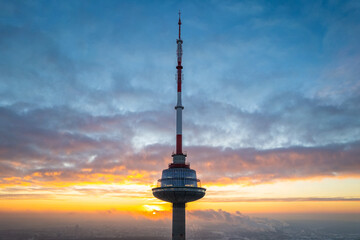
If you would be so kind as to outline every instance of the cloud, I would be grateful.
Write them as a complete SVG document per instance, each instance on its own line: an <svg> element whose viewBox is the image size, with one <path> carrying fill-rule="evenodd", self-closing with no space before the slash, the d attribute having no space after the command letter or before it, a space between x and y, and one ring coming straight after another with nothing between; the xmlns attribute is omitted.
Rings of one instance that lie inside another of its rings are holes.
<svg viewBox="0 0 360 240"><path fill-rule="evenodd" d="M145 5L110 2L98 5L54 2L47 4L11 2L2 2L0 30L1 35L0 44L0 97L0 183L6 185L71 183L125 181L147 184L158 178L161 170L170 162L175 140L174 125L175 82L173 78L175 61L174 37L170 31L169 10L154 4ZM187 5L189 12L184 19L184 148L193 167L199 171L204 182L213 183L234 183L254 184L290 179L359 176L360 99L357 93L358 53L357 37L359 28L355 23L357 6L350 3L340 4L336 14L325 6L304 5L299 16L293 16L292 11L298 8L298 4L279 6L275 4L261 4L257 2L225 3L213 1L207 14L197 15L204 5L197 3ZM333 101L333 96L339 97L342 101ZM102 9L101 15L92 9ZM208 14L218 18L209 19Z"/></svg>
<svg viewBox="0 0 360 240"><path fill-rule="evenodd" d="M93 185L89 184L85 186L84 185L72 186L74 185L66 186L56 186L56 183L51 183L48 187L44 187L38 186L34 187L30 186L5 187L1 189L0 194L0 199L27 200L38 200L40 199L45 200L74 199L88 196L97 197L109 197L125 199L131 199L149 197L150 193L149 191L149 187L145 185L130 185L125 186L120 184L114 185L112 184L104 185L97 184Z"/></svg>
<svg viewBox="0 0 360 240"><path fill-rule="evenodd" d="M125 33L119 33L119 24L113 26L113 20L83 12L74 14L71 9L87 7L72 3L59 4L49 3L45 5L7 2L3 4L4 14L9 15L8 20L0 22L0 32L2 37L0 44L1 56L0 75L2 79L0 86L1 105L8 105L24 103L29 107L35 104L41 107L66 106L87 111L94 114L105 113L110 114L127 111L150 110L153 101L162 104L167 102L164 92L169 90L170 82L165 80L170 77L165 73L151 73L152 68L163 69L165 64L170 69L168 56L156 51L152 48L146 46L140 50L133 45L129 46L128 38L119 41ZM52 18L46 14L52 11L54 16L58 14L58 19L49 25L43 19ZM155 55L158 62L150 62L144 60ZM33 12L38 12L39 20L34 19ZM164 97L152 98L154 92ZM128 23L124 24L123 32L129 27ZM155 81L165 88L156 87ZM116 11L116 16L110 15L114 19L120 14ZM69 20L74 23L66 26ZM119 11L124 9L118 6ZM63 16L69 14L67 18Z"/></svg>
<svg viewBox="0 0 360 240"><path fill-rule="evenodd" d="M244 110L233 105L220 102L201 100L197 98L189 99L192 104L184 111L184 136L185 142L194 145L220 146L233 148L244 147L250 147L270 149L271 148L288 147L296 145L309 146L317 146L349 142L358 140L358 136L360 129L360 122L357 116L360 114L359 104L360 100L358 97L350 98L340 105L333 105L326 101L316 99L308 98L293 92L286 92L270 97L260 105L256 111L250 111Z"/></svg>
<svg viewBox="0 0 360 240"><path fill-rule="evenodd" d="M23 102L31 104L42 102L45 106L54 103L63 104L78 95L78 86L75 80L76 71L74 63L67 55L62 52L57 44L52 38L42 31L25 27L0 24L0 32L2 36L0 43L0 49L2 53L0 71L2 82L0 89L0 93L2 97L2 104L10 104L18 102Z"/></svg>
<svg viewBox="0 0 360 240"><path fill-rule="evenodd" d="M336 140L334 135L341 135L346 139L351 140L356 131L359 122L356 116L358 111L357 100L348 101L347 105L342 108L317 104L309 100L288 97L288 102L281 98L273 101L272 109L262 112L249 113L237 110L230 106L217 105L227 118L228 124L222 124L220 118L206 108L188 120L188 134L184 133L185 138L192 138L184 148L189 152L188 160L201 174L203 182L240 182L246 184L255 184L286 179L303 179L321 177L336 177L359 176L360 164L357 157L360 153L360 143L356 141L341 142L335 141L319 146L320 140L314 140L319 134L324 140L328 134L328 140ZM6 183L24 181L32 182L75 181L101 180L106 182L116 180L121 181L130 180L149 184L159 177L159 173L171 160L170 155L174 145L168 145L172 140L172 123L174 119L160 111L152 111L96 116L67 107L37 108L30 110L15 106L0 108L1 116L0 124L3 138L0 142L0 162L1 182ZM270 148L243 147L227 146L228 142L213 144L211 139L219 133L218 140L226 137L230 140L242 130L241 125L248 126L248 137L234 139L241 142L251 138L253 133L255 139L247 145L252 146L275 139L280 136L279 128L293 130L288 136L300 135L298 141L304 144L300 139L311 138L311 146L297 146L286 144L282 147ZM306 115L316 116L316 121L306 119ZM236 119L245 123L236 125ZM227 127L233 128L235 132L227 131ZM206 119L213 119L209 123ZM140 138L145 142L138 142Z"/></svg>
<svg viewBox="0 0 360 240"><path fill-rule="evenodd" d="M141 131L155 130L166 133L169 129L157 119L165 116L154 112L120 114L112 116L101 116L97 117L65 107L41 109L16 111L8 108L0 108L2 117L0 121L3 137L0 143L0 170L2 183L37 182L57 182L102 181L106 182L113 181L124 181L128 179L132 181L146 181L150 184L156 178L151 171L159 170L158 159L164 156L164 151L155 147L149 148L147 153L143 151L138 152L133 145L132 139L136 138Z"/></svg>
<svg viewBox="0 0 360 240"><path fill-rule="evenodd" d="M28 193L26 194L0 194L0 199L4 200L30 200L35 199L33 200L43 199L41 200L55 199L55 195L49 194L34 194Z"/></svg>
<svg viewBox="0 0 360 240"><path fill-rule="evenodd" d="M190 222L199 222L203 229L215 231L216 228L217 231L228 232L235 231L240 232L244 231L259 232L274 232L279 230L288 225L283 222L271 219L250 217L242 214L240 212L230 213L220 209L218 210L202 210L190 211L188 212L190 220Z"/></svg>
<svg viewBox="0 0 360 240"><path fill-rule="evenodd" d="M207 198L206 201L209 202L359 202L360 198L355 198L337 197L327 198L315 197L311 197L303 198L305 197L291 198L247 198L231 197L233 198L229 198L225 199L226 198L220 199L221 198L211 199Z"/></svg>
<svg viewBox="0 0 360 240"><path fill-rule="evenodd" d="M259 183L284 179L303 179L321 177L359 176L360 170L360 163L357 158L360 152L360 142L346 144L330 145L319 147L296 147L282 148L267 150L258 150L250 148L246 149L229 149L202 147L189 148L191 159L194 159L194 169L201 169L203 181L222 180L229 183L233 181L248 183Z"/></svg>

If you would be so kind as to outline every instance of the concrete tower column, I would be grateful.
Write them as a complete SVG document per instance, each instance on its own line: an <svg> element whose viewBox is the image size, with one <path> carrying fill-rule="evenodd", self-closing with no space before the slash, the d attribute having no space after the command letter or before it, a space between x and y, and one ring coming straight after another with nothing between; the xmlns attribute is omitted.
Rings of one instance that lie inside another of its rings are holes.
<svg viewBox="0 0 360 240"><path fill-rule="evenodd" d="M185 203L173 203L173 214L172 233L172 240L185 240Z"/></svg>

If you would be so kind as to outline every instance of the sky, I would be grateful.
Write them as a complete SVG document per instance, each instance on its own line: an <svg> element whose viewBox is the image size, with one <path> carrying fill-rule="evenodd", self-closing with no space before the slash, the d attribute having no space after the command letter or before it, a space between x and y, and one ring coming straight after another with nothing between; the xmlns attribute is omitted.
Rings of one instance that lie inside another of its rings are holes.
<svg viewBox="0 0 360 240"><path fill-rule="evenodd" d="M206 196L198 202L188 204L187 209L194 214L264 214L354 214L360 218L360 47L360 1L117 1L10 1L0 0L0 212L8 214L17 213L115 213L150 219L169 218L172 205L153 198L151 188L171 160L171 155L175 148L176 60L176 47L178 11L182 11L183 64L184 68L183 97L183 138L188 160L207 190Z"/></svg>

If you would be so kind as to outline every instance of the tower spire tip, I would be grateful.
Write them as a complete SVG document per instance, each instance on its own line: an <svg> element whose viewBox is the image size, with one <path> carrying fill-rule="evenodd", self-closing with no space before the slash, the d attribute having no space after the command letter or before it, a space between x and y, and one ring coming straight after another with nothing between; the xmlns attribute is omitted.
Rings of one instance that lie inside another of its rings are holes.
<svg viewBox="0 0 360 240"><path fill-rule="evenodd" d="M181 39L181 12L180 9L178 15L179 13L179 19L178 23L179 27L179 39Z"/></svg>

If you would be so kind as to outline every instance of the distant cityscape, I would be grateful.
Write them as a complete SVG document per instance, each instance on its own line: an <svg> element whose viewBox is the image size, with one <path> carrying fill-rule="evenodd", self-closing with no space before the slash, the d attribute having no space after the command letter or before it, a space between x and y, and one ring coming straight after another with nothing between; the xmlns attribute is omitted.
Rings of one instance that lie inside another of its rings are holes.
<svg viewBox="0 0 360 240"><path fill-rule="evenodd" d="M160 227L156 229L144 227L138 227L126 228L112 224L108 225L89 226L83 227L77 224L72 226L26 229L14 229L0 230L0 240L91 240L163 240L168 239L171 232L170 226L166 228ZM356 230L356 224L347 226L349 227L343 231L336 229L331 229L324 227L309 227L293 225L289 225L274 229L250 231L230 226L224 231L222 226L217 229L212 226L207 227L201 226L189 226L187 234L188 240L279 240L360 240L360 230Z"/></svg>

